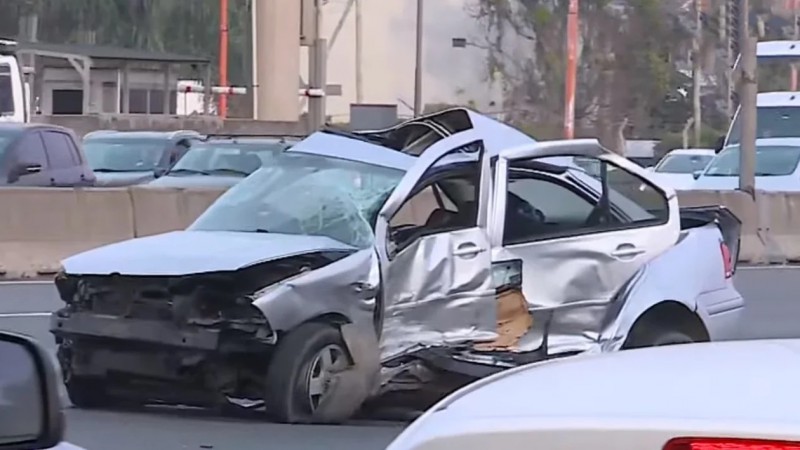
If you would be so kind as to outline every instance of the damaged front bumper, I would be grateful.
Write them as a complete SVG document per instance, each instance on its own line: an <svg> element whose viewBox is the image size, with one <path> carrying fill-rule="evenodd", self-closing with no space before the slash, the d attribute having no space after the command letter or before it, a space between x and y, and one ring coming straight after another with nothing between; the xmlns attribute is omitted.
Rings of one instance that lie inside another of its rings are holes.
<svg viewBox="0 0 800 450"><path fill-rule="evenodd" d="M267 320L247 296L214 278L187 280L164 277L70 277L59 274L56 284L66 306L52 314L50 330L58 345L58 358L69 391L71 380L96 380L115 392L114 396L135 400L140 403L159 402L206 406L218 406L233 398L259 398L264 374L276 337Z"/></svg>

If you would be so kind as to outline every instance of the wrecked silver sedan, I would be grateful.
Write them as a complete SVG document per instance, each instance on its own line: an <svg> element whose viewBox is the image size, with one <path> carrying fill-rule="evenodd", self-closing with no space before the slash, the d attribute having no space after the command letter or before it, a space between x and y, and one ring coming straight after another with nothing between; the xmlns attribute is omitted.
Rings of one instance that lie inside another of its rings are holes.
<svg viewBox="0 0 800 450"><path fill-rule="evenodd" d="M76 406L93 407L123 403L176 403L203 406L261 403L272 417L284 422L339 422L349 418L368 400L401 391L445 392L477 378L524 363L590 352L731 338L743 312L743 300L732 284L741 224L728 210L719 207L679 209L675 192L650 180L645 170L603 149L595 139L538 143L511 128L461 108L410 121L389 130L355 134L331 130L314 133L224 194L189 229L105 246L66 259L55 283L66 306L52 315L52 326L69 396ZM594 161L600 170L591 175L572 162L574 157Z"/></svg>

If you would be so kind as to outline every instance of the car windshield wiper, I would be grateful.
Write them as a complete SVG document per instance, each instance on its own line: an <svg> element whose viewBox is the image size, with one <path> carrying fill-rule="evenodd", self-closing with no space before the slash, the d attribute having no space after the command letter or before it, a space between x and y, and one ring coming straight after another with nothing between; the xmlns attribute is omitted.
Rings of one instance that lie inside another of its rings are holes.
<svg viewBox="0 0 800 450"><path fill-rule="evenodd" d="M94 172L99 173L116 173L137 172L145 172L150 170L144 169L121 169L103 168L99 168L97 169L93 169Z"/></svg>
<svg viewBox="0 0 800 450"><path fill-rule="evenodd" d="M179 174L191 174L206 175L210 175L209 171L205 171L196 169L181 168L171 170L166 174L170 175Z"/></svg>
<svg viewBox="0 0 800 450"><path fill-rule="evenodd" d="M206 172L209 174L232 174L241 175L245 177L250 175L250 173L246 171L239 170L230 168L220 168L216 169L213 169Z"/></svg>

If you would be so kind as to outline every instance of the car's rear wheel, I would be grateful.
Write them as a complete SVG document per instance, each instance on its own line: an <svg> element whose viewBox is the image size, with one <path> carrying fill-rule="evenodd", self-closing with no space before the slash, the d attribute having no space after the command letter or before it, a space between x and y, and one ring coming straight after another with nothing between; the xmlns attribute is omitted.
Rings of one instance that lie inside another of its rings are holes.
<svg viewBox="0 0 800 450"><path fill-rule="evenodd" d="M337 387L334 379L351 366L351 360L339 331L331 325L322 323L306 323L286 335L280 342L270 362L266 380L265 404L268 412L279 422L288 423L339 423L348 419L361 405L336 405L335 411L327 407L327 401Z"/></svg>
<svg viewBox="0 0 800 450"><path fill-rule="evenodd" d="M699 342L689 334L680 330L674 330L658 327L647 327L647 329L637 330L631 335L629 344L624 347L629 349L662 346L686 344Z"/></svg>

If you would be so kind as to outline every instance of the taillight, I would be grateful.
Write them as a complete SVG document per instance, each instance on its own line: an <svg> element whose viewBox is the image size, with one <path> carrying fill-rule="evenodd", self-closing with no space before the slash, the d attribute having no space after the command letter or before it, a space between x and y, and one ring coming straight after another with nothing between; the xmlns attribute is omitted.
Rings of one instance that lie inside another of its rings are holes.
<svg viewBox="0 0 800 450"><path fill-rule="evenodd" d="M731 252L729 248L724 241L720 243L720 248L721 254L723 261L725 277L727 279L733 277L733 264Z"/></svg>
<svg viewBox="0 0 800 450"><path fill-rule="evenodd" d="M800 442L770 440L748 439L720 438L678 438L670 440L664 447L664 450L800 450Z"/></svg>

